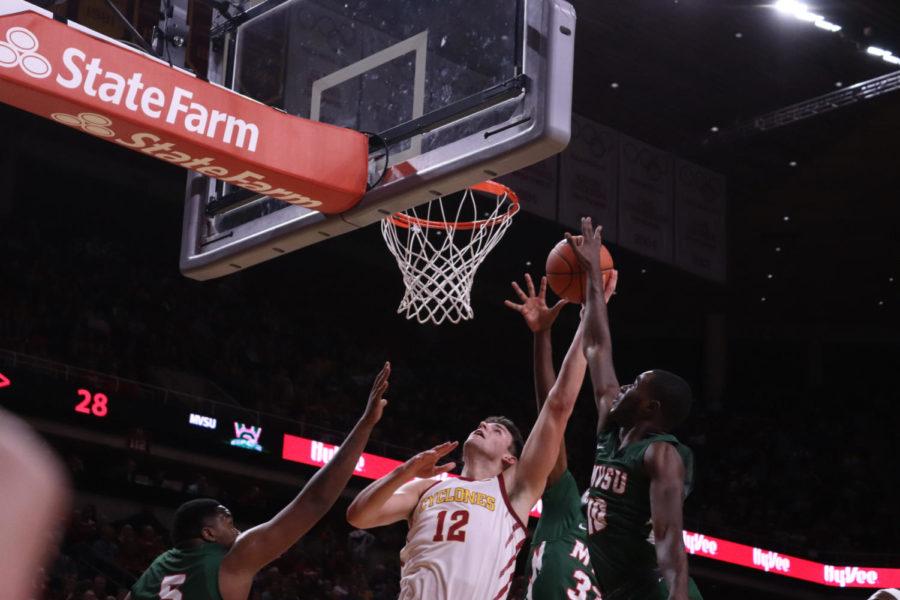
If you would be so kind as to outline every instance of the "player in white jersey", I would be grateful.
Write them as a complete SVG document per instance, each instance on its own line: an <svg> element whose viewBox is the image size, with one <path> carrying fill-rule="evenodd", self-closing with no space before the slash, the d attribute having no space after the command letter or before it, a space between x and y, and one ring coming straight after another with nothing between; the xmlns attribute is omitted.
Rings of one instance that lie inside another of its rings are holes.
<svg viewBox="0 0 900 600"><path fill-rule="evenodd" d="M525 524L531 509L543 493L547 478L556 462L558 451L581 384L581 373L573 366L580 347L575 343L565 358L558 377L526 442L511 421L504 417L488 417L469 435L463 446L464 465L460 478L439 478L455 467L455 462L437 466L438 461L456 448L458 442L447 442L415 456L363 490L348 509L348 520L353 526L364 529L406 520L409 525L407 543L401 553L400 600L500 600L508 594L515 565L515 559L526 538Z"/></svg>

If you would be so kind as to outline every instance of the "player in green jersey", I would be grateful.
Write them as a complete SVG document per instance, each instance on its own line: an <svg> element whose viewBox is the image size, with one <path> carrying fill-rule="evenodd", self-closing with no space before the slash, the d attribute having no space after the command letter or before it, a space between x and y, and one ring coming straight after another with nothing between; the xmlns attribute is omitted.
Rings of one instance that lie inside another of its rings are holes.
<svg viewBox="0 0 900 600"><path fill-rule="evenodd" d="M551 472L542 499L542 515L533 534L529 559L531 574L527 596L528 600L598 600L600 595L589 556L587 526L581 507L580 495L574 478L568 470L566 445L564 438L559 448L557 461ZM551 328L566 300L560 300L551 309L546 302L547 277L542 278L537 292L530 276L525 274L527 294L516 282L512 284L521 304L507 300L504 304L520 313L534 336L535 392L539 411L557 376L553 366ZM578 381L582 382L587 366L582 349L582 330L580 326L569 348L570 362L578 372ZM607 302L614 292L618 274L614 271L605 292Z"/></svg>
<svg viewBox="0 0 900 600"><path fill-rule="evenodd" d="M598 412L598 438L593 473L586 506L591 557L604 600L683 600L701 598L688 573L687 557L683 546L682 515L683 499L690 487L692 464L690 451L668 433L685 420L691 406L691 392L687 383L678 376L659 370L643 372L632 384L620 386L613 366L612 351L600 263L601 227L594 228L589 218L581 220L583 236L566 235L580 264L588 274L584 322L584 347Z"/></svg>
<svg viewBox="0 0 900 600"><path fill-rule="evenodd" d="M134 585L125 600L247 600L254 576L266 565L280 556L321 519L337 499L351 477L372 430L381 417L386 401L382 397L388 386L391 365L387 362L374 382L364 414L331 460L317 472L291 503L270 520L242 533L235 526L230 511L213 499L198 499L187 502L176 511L172 533L175 547L160 555Z"/></svg>

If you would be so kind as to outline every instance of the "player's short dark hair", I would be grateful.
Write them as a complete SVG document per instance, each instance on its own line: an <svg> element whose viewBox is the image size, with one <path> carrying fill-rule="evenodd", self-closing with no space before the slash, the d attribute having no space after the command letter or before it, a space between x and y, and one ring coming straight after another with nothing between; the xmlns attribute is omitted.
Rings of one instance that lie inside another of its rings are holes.
<svg viewBox="0 0 900 600"><path fill-rule="evenodd" d="M491 416L484 419L484 423L496 423L502 425L508 430L512 437L513 442L509 449L509 450L516 458L520 457L524 444L524 439L521 432L512 420L504 416Z"/></svg>
<svg viewBox="0 0 900 600"><path fill-rule="evenodd" d="M661 410L666 428L670 430L676 428L684 422L689 415L693 400L692 392L688 383L681 377L665 370L656 369L651 371L652 375L647 381L646 385L653 399L660 403Z"/></svg>
<svg viewBox="0 0 900 600"><path fill-rule="evenodd" d="M175 512L172 531L172 540L174 545L178 545L189 540L202 537L201 533L207 519L216 515L221 504L216 500L208 498L201 498L188 501L181 505Z"/></svg>

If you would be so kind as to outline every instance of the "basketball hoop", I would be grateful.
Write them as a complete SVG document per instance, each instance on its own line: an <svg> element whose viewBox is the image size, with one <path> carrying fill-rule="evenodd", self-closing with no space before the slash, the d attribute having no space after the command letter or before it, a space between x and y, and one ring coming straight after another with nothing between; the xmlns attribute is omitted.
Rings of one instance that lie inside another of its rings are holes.
<svg viewBox="0 0 900 600"><path fill-rule="evenodd" d="M518 196L506 186L492 181L488 181L467 188L459 193L436 198L424 205L394 214L382 220L382 234L401 271L406 290L397 312L422 324L430 322L437 325L447 321L455 324L474 317L469 301L475 273L487 255L505 234L519 208ZM484 205L492 202L492 208L485 210Z"/></svg>

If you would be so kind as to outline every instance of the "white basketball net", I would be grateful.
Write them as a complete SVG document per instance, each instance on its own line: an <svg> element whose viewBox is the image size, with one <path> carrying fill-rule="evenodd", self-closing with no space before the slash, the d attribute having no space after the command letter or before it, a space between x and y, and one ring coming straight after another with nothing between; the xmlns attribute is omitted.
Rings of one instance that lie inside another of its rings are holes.
<svg viewBox="0 0 900 600"><path fill-rule="evenodd" d="M397 214L382 221L382 234L401 271L406 291L397 311L408 319L438 325L446 321L456 324L473 318L474 313L470 305L471 291L476 271L490 251L495 247L510 225L519 205L513 204L505 190L496 195L496 204L491 213L484 214L480 220L475 193L483 196L489 192L467 189L462 194L457 207L444 207L445 198L439 197L426 204ZM465 226L457 227L461 219L468 219Z"/></svg>

